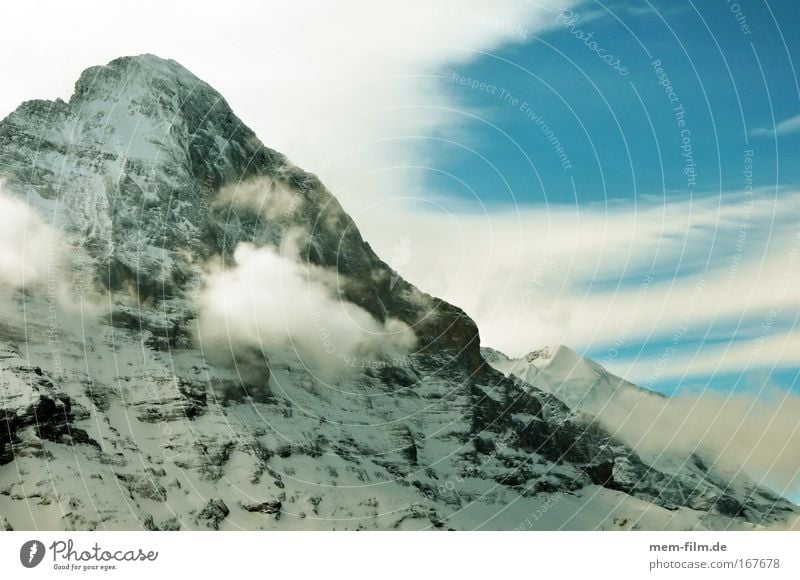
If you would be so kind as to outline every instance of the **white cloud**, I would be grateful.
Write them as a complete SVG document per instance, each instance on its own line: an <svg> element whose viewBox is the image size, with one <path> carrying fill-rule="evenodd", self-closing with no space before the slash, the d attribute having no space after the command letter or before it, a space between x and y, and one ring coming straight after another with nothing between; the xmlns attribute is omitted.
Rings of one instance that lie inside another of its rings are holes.
<svg viewBox="0 0 800 580"><path fill-rule="evenodd" d="M62 240L58 234L47 224L22 200L5 193L0 186L0 285L8 289L33 289L60 277L60 265L64 257Z"/></svg>
<svg viewBox="0 0 800 580"><path fill-rule="evenodd" d="M800 114L799 114L779 122L773 128L767 127L754 129L750 134L754 136L779 136L797 133L800 132Z"/></svg>
<svg viewBox="0 0 800 580"><path fill-rule="evenodd" d="M0 180L0 308L5 323L12 327L22 328L29 323L30 310L20 307L19 299L32 305L42 301L47 304L51 333L55 327L65 324L77 324L85 330L108 305L106 297L95 287L90 258L82 249L76 248L64 234L45 221L34 208L19 197L4 190Z"/></svg>
<svg viewBox="0 0 800 580"><path fill-rule="evenodd" d="M275 220L284 217L289 217L300 210L303 200L299 193L292 190L279 181L273 180L267 177L259 177L223 187L214 198L214 203L220 205L229 204L247 209L262 214L267 220Z"/></svg>
<svg viewBox="0 0 800 580"><path fill-rule="evenodd" d="M708 390L698 393L685 393L672 398L659 398L632 391L618 393L616 403L605 406L597 417L613 433L647 458L656 458L668 453L672 458L686 460L693 454L699 455L708 465L729 473L744 474L784 495L796 495L800 490L800 428L797 419L800 408L800 396L763 387L756 393L741 394L733 393L725 394Z"/></svg>
<svg viewBox="0 0 800 580"><path fill-rule="evenodd" d="M200 329L199 337L205 351L218 355L232 354L239 361L250 358L255 351L270 354L292 353L315 372L328 376L338 375L349 368L359 368L379 362L385 358L402 358L416 343L415 335L405 323L391 319L383 323L374 319L368 312L339 296L337 290L347 283L333 271L300 262L294 250L293 235L289 234L280 253L269 247L256 248L249 244L240 244L234 251L235 265L231 268L215 268L208 277L205 289L198 298Z"/></svg>

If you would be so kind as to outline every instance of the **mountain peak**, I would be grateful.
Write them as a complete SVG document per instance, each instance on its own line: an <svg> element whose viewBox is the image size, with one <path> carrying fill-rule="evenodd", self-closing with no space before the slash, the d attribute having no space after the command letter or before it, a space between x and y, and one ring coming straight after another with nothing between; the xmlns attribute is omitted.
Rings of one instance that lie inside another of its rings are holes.
<svg viewBox="0 0 800 580"><path fill-rule="evenodd" d="M571 381L575 380L593 382L605 372L601 366L590 360L585 358L567 346L561 345L551 345L537 349L518 359L512 359L501 353L490 349L482 349L487 361L495 368L507 375L512 374L534 385L541 373L545 373L549 379L559 382Z"/></svg>
<svg viewBox="0 0 800 580"><path fill-rule="evenodd" d="M192 74L182 65L173 59L165 58L159 56L151 53L144 53L137 55L130 55L118 57L109 62L107 66L111 67L118 66L129 66L134 65L148 68L156 70L164 70L169 69L173 71L182 71L188 74Z"/></svg>
<svg viewBox="0 0 800 580"><path fill-rule="evenodd" d="M80 75L68 104L71 116L77 119L80 125L99 125L104 131L117 133L129 139L134 146L125 150L126 157L135 156L141 140L184 139L211 133L227 141L235 137L240 141L257 141L253 132L236 117L224 97L212 87L176 61L148 54L117 58L104 65L90 67ZM144 154L153 154L152 148L145 148ZM185 149L190 144L185 142L179 145Z"/></svg>
<svg viewBox="0 0 800 580"><path fill-rule="evenodd" d="M552 375L562 378L596 378L598 365L585 358L567 346L559 345L542 347L526 355L524 360L542 370L546 370Z"/></svg>
<svg viewBox="0 0 800 580"><path fill-rule="evenodd" d="M176 61L149 54L141 55L119 57L104 65L90 67L83 72L76 83L75 90L70 102L79 102L100 97L117 96L136 90L136 87L148 88L154 92L153 98L159 98L158 93L179 91L189 93L200 87L207 91L213 91L218 98L223 98L208 85Z"/></svg>
<svg viewBox="0 0 800 580"><path fill-rule="evenodd" d="M93 68L108 68L128 70L134 67L154 71L158 71L166 74L187 75L194 77L192 73L177 61L150 53L145 53L137 55L128 55L115 58L105 65L100 65L96 67L90 67L87 71Z"/></svg>

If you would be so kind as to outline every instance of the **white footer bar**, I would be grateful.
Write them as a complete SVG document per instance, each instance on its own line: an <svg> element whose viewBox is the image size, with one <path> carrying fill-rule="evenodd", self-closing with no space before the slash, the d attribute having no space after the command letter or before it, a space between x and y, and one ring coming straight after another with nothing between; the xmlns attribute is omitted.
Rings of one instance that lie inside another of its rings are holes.
<svg viewBox="0 0 800 580"><path fill-rule="evenodd" d="M187 573L202 578L244 578L244 573L259 578L389 579L430 578L503 578L512 573L521 578L574 577L586 573L588 578L752 578L757 579L800 578L800 535L796 532L476 532L107 532L1 532L0 537L0 569L4 578L64 577L81 578L164 578Z"/></svg>

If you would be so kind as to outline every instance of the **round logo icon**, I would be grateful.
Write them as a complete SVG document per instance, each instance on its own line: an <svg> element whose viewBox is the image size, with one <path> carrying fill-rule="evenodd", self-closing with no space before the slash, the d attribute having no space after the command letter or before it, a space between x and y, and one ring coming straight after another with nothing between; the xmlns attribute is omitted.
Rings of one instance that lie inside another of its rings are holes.
<svg viewBox="0 0 800 580"><path fill-rule="evenodd" d="M27 568L33 568L40 564L45 555L45 547L43 543L37 540L30 540L23 544L20 550L20 560L23 566Z"/></svg>

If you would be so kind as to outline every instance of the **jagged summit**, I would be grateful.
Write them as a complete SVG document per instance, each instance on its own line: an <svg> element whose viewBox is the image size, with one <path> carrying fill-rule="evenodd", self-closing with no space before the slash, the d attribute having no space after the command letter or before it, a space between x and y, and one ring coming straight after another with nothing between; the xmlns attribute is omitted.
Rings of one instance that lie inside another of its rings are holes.
<svg viewBox="0 0 800 580"><path fill-rule="evenodd" d="M158 109L168 115L180 115L182 107L189 109L196 108L198 101L206 105L215 102L221 111L230 111L230 107L222 95L178 62L151 54L118 57L104 65L92 66L83 71L75 84L73 93L66 102L59 98L54 101L32 100L23 102L9 117L28 112L32 107L40 111L48 107L55 114L64 112L73 106L79 108L95 101L101 100L112 105L133 99L149 116Z"/></svg>
<svg viewBox="0 0 800 580"><path fill-rule="evenodd" d="M223 97L207 84L175 60L162 58L153 54L146 54L119 57L104 65L93 66L83 71L76 83L71 103L89 100L101 95L101 91L116 90L117 95L134 90L138 85L152 89L153 93L162 93L170 91L181 91L185 97L197 90L206 91L215 94L218 99L224 101ZM107 92L105 96L114 96Z"/></svg>
<svg viewBox="0 0 800 580"><path fill-rule="evenodd" d="M153 138L148 125L136 131L135 123L141 123L144 118L162 120L167 133L170 129L169 124L185 119L190 135L201 129L203 124L226 133L225 126L215 124L217 116L228 117L229 124L236 122L236 129L254 137L251 131L238 120L231 117L233 113L222 95L177 62L148 54L118 58L105 65L90 67L81 74L68 101L26 101L6 119L12 122L15 117L24 117L34 112L52 123L59 122L65 115L80 121L71 128L76 132L68 136L75 143L79 143L84 123L92 119L103 122L103 129L110 133L122 128L130 143L136 143L138 137ZM128 156L152 152L152 150L127 151ZM204 115L193 115L200 110Z"/></svg>
<svg viewBox="0 0 800 580"><path fill-rule="evenodd" d="M79 131L85 128L81 125L92 119L102 121L102 131L117 134L117 143L124 148L120 152L127 158L137 158L144 162L158 164L160 155L171 152L175 145L180 145L190 156L189 162L197 163L197 157L210 155L215 161L224 161L237 154L257 165L263 160L248 158L258 155L264 146L249 128L235 115L222 95L174 60L163 59L150 54L118 58L102 66L91 67L81 74L69 103L70 113L80 121L75 128ZM224 176L222 171L218 174L203 177L211 178L209 187L217 186ZM204 144L210 147L194 152L206 136L213 136L215 142ZM280 162L286 162L285 158L269 151ZM81 140L78 133L75 140Z"/></svg>

